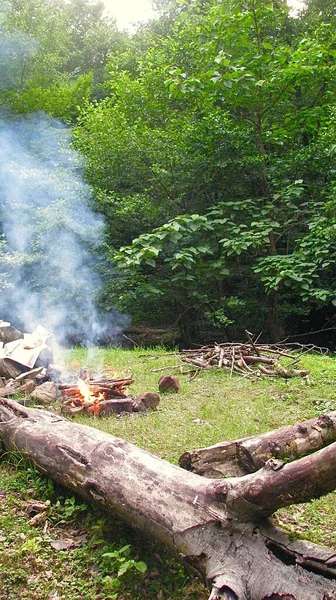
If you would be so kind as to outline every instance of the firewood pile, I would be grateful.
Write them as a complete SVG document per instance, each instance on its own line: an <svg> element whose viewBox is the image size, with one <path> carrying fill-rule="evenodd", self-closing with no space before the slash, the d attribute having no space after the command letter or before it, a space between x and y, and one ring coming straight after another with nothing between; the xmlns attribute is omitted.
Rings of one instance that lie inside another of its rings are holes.
<svg viewBox="0 0 336 600"><path fill-rule="evenodd" d="M297 376L305 378L309 381L309 370L297 368L302 355L308 352L317 351L324 354L329 350L311 345L305 346L297 343L291 344L259 344L257 338L254 342L252 334L248 333L248 342L242 343L224 343L192 349L182 350L178 355L183 363L192 368L186 372L191 378L196 377L203 369L224 369L230 372L230 376L237 374L244 377L278 377L289 378ZM284 366L279 362L282 357L290 361Z"/></svg>
<svg viewBox="0 0 336 600"><path fill-rule="evenodd" d="M233 372L246 377L258 376L279 377L289 378L295 376L308 377L310 372L306 370L297 369L292 366L283 367L279 362L280 356L285 356L293 360L293 363L298 361L298 358L287 352L285 352L271 346L255 346L251 344L217 344L212 347L206 347L193 350L186 350L181 352L180 357L182 362L196 368L193 369L195 376L204 369L227 369L232 377Z"/></svg>

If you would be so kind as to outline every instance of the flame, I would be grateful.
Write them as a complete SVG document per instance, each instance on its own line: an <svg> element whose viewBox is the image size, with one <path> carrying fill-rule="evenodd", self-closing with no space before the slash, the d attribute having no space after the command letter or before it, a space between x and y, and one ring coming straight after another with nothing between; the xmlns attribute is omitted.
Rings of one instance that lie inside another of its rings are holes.
<svg viewBox="0 0 336 600"><path fill-rule="evenodd" d="M78 388L82 396L83 396L83 400L84 404L91 404L95 402L96 400L95 396L92 393L89 387L83 379L79 378L78 379Z"/></svg>

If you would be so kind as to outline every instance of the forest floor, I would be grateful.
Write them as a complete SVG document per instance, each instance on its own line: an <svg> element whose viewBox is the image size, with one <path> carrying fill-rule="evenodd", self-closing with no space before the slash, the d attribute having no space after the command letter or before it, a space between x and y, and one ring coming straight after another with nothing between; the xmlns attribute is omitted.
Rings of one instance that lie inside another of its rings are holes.
<svg viewBox="0 0 336 600"><path fill-rule="evenodd" d="M202 585L166 553L165 549L102 512L76 498L40 475L34 467L15 454L3 453L0 465L0 600L205 600L209 597ZM180 392L163 394L159 407L152 412L104 418L76 417L76 421L88 424L125 439L173 463L177 463L179 457L184 451L267 431L314 417L326 411L335 410L336 357L305 355L302 359L302 368L311 370L310 383L299 377L288 380L277 378L245 379L225 371L204 371L192 381L180 375ZM113 375L132 375L136 381L129 390L132 395L147 391L157 391L159 375L173 372L178 359L163 349L130 351L115 349L87 351L77 349L66 353L65 360L69 368L75 372L84 365L94 373L102 369ZM275 520L294 535L336 548L335 492L322 499L284 509L276 513ZM44 502L43 518L39 521L40 512L34 513L35 502ZM37 523L30 519L37 513Z"/></svg>

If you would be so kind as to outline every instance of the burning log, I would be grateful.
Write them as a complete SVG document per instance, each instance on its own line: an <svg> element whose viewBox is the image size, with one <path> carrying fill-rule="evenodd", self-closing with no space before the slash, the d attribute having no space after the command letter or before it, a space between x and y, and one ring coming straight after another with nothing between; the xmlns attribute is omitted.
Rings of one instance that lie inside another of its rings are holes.
<svg viewBox="0 0 336 600"><path fill-rule="evenodd" d="M127 397L126 391L127 387L134 383L134 379L127 377L128 378L106 379L93 379L83 380L79 379L77 383L67 384L59 384L58 387L64 397L81 396L85 398L86 396L98 398L100 394L106 395L105 399L116 397L123 398Z"/></svg>
<svg viewBox="0 0 336 600"><path fill-rule="evenodd" d="M58 387L63 397L62 412L67 415L80 413L97 416L107 416L110 414L119 414L125 412L129 413L143 411L150 409L156 408L160 401L160 395L148 392L140 395L135 398L131 397L127 394L127 387L135 382L133 378L127 377L128 378L108 379L103 378L97 379L89 379L85 381L79 379L77 385L72 384L68 385L61 383Z"/></svg>
<svg viewBox="0 0 336 600"><path fill-rule="evenodd" d="M80 413L88 415L101 416L107 416L111 414L119 414L125 412L132 413L134 409L134 403L133 398L128 398L126 397L122 399L115 399L103 400L86 404L79 400L77 404L72 403L63 403L62 408L62 413L66 415L78 414Z"/></svg>
<svg viewBox="0 0 336 600"><path fill-rule="evenodd" d="M336 600L336 551L293 539L269 521L269 516L280 507L307 501L336 489L336 442L332 443L310 455L288 463L272 459L256 472L244 476L211 480L172 465L133 445L93 428L72 423L61 417L42 410L27 409L5 399L0 399L0 431L5 448L18 450L35 462L41 471L86 499L95 501L134 526L162 541L209 586L211 600ZM263 435L275 439L278 432Z"/></svg>

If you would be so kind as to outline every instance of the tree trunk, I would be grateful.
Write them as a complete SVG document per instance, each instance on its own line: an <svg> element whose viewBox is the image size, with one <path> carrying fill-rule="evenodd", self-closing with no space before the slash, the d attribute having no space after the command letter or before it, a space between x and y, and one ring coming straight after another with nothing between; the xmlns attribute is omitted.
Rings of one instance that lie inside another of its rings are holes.
<svg viewBox="0 0 336 600"><path fill-rule="evenodd" d="M288 464L273 459L257 472L245 476L211 480L168 463L122 440L90 427L76 424L46 411L23 408L17 403L0 398L0 430L3 442L7 449L19 450L33 461L42 472L87 499L94 500L126 521L167 544L210 588L210 600L336 600L336 552L305 542L294 542L282 531L274 527L268 517L277 508L323 494L336 487L336 442L310 456Z"/></svg>

